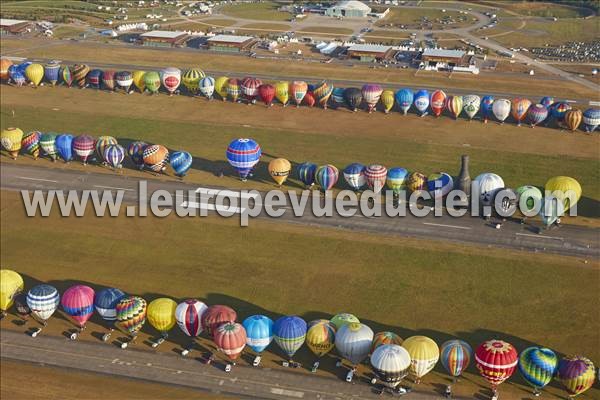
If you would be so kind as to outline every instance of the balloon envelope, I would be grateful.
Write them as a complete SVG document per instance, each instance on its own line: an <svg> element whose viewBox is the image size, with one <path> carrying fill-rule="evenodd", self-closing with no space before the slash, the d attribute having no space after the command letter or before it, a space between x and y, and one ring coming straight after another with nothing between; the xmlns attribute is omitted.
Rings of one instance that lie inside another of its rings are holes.
<svg viewBox="0 0 600 400"><path fill-rule="evenodd" d="M571 109L573 110L568 110L565 114L564 119L564 123L567 129L573 131L577 130L581 123L583 118L583 114L581 110L577 109Z"/></svg>
<svg viewBox="0 0 600 400"><path fill-rule="evenodd" d="M403 339L398 335L393 332L387 331L379 332L375 334L372 342L371 349L371 353L380 346L388 344L402 345Z"/></svg>
<svg viewBox="0 0 600 400"><path fill-rule="evenodd" d="M425 115L430 104L429 93L427 90L422 89L417 92L414 96L414 103L415 107L420 114L421 112L421 115Z"/></svg>
<svg viewBox="0 0 600 400"><path fill-rule="evenodd" d="M381 86L377 84L365 84L362 88L361 92L364 100L367 106L369 112L372 112L375 108L381 97L383 90Z"/></svg>
<svg viewBox="0 0 600 400"><path fill-rule="evenodd" d="M76 285L67 289L63 294L61 300L61 304L65 312L75 323L82 328L93 314L95 293L93 289L85 285Z"/></svg>
<svg viewBox="0 0 600 400"><path fill-rule="evenodd" d="M53 85L54 85L58 82L60 69L61 68L59 63L55 61L50 61L44 65L44 78Z"/></svg>
<svg viewBox="0 0 600 400"><path fill-rule="evenodd" d="M202 315L202 325L207 334L212 337L218 326L224 323L229 322L235 322L237 318L237 313L231 308L227 306L223 305L212 305L207 308Z"/></svg>
<svg viewBox="0 0 600 400"><path fill-rule="evenodd" d="M460 340L450 340L442 344L440 354L440 360L445 369L451 376L456 377L460 376L464 370L468 367L472 356L472 348L467 342Z"/></svg>
<svg viewBox="0 0 600 400"><path fill-rule="evenodd" d="M346 182L352 189L356 191L360 190L364 187L366 183L365 173L365 166L359 163L352 163L346 167L343 171L343 175Z"/></svg>
<svg viewBox="0 0 600 400"><path fill-rule="evenodd" d="M345 359L349 361L354 366L356 366L366 358L370 351L373 338L373 331L367 326L361 323L351 323L342 326L336 333L335 342L335 346L339 354Z"/></svg>
<svg viewBox="0 0 600 400"><path fill-rule="evenodd" d="M56 145L57 151L61 158L66 162L71 161L73 157L72 154L72 148L73 136L69 134L62 134L57 136L55 141Z"/></svg>
<svg viewBox="0 0 600 400"><path fill-rule="evenodd" d="M21 129L12 127L8 127L10 128L3 129L0 134L0 141L4 149L9 152L9 153L13 159L16 159L20 150L22 146L22 141L24 133Z"/></svg>
<svg viewBox="0 0 600 400"><path fill-rule="evenodd" d="M600 124L600 109L592 108L588 108L583 114L583 122L585 129L588 133L595 131Z"/></svg>
<svg viewBox="0 0 600 400"><path fill-rule="evenodd" d="M392 110L395 101L394 92L390 90L384 90L381 95L380 101L383 106L384 110L385 113L389 113L390 110Z"/></svg>
<svg viewBox="0 0 600 400"><path fill-rule="evenodd" d="M376 348L370 358L370 362L373 368L373 371L378 379L385 385L389 387L394 388L399 385L402 380L408 374L411 363L410 355L406 349L396 344L385 344Z"/></svg>
<svg viewBox="0 0 600 400"><path fill-rule="evenodd" d="M254 352L259 353L263 351L269 346L273 339L273 328L274 322L269 317L262 315L254 315L245 319L242 324L246 331L247 340L247 344Z"/></svg>
<svg viewBox="0 0 600 400"><path fill-rule="evenodd" d="M401 191L406 189L406 183L407 177L409 173L405 168L396 167L388 169L388 175L386 180L386 184L393 192L397 194Z"/></svg>
<svg viewBox="0 0 600 400"><path fill-rule="evenodd" d="M169 298L159 298L149 302L147 309L147 318L149 323L159 332L164 333L172 329L176 325L175 312L178 303Z"/></svg>
<svg viewBox="0 0 600 400"><path fill-rule="evenodd" d="M237 359L243 350L246 344L247 338L245 329L241 324L233 322L228 322L219 326L216 330L214 336L214 341L219 351L223 352L229 359L233 360Z"/></svg>
<svg viewBox="0 0 600 400"><path fill-rule="evenodd" d="M190 153L185 151L176 151L171 154L169 158L170 164L174 171L176 175L181 177L185 176L187 172L188 172L192 165L193 159Z"/></svg>
<svg viewBox="0 0 600 400"><path fill-rule="evenodd" d="M518 357L517 352L511 344L501 340L493 339L485 342L480 345L475 352L475 358L476 366L482 377L495 387L503 382L513 374L518 362Z"/></svg>
<svg viewBox="0 0 600 400"><path fill-rule="evenodd" d="M469 118L469 119L473 119L479 110L481 105L482 101L480 97L476 95L466 95L462 97L463 101L463 109L465 113Z"/></svg>
<svg viewBox="0 0 600 400"><path fill-rule="evenodd" d="M595 368L592 362L587 358L580 356L567 356L559 361L556 377L566 389L569 394L573 396L580 394L588 390L593 384L595 377Z"/></svg>
<svg viewBox="0 0 600 400"><path fill-rule="evenodd" d="M405 340L402 345L408 352L411 358L410 373L418 379L422 378L434 368L439 359L440 353L438 346L432 339L425 336L412 336Z"/></svg>
<svg viewBox="0 0 600 400"><path fill-rule="evenodd" d="M308 330L306 336L306 343L309 348L317 357L321 357L328 353L333 349L335 341L335 334L336 330L334 325L330 321L321 319L310 322L308 326Z"/></svg>
<svg viewBox="0 0 600 400"><path fill-rule="evenodd" d="M446 106L447 97L444 91L440 90L437 90L432 93L430 101L430 105L433 113L436 117L440 116Z"/></svg>
<svg viewBox="0 0 600 400"><path fill-rule="evenodd" d="M337 182L339 175L338 169L335 166L328 164L329 165L319 166L315 173L315 182L321 187L322 191L326 191L331 189Z"/></svg>
<svg viewBox="0 0 600 400"><path fill-rule="evenodd" d="M23 291L24 287L24 282L21 276L16 272L11 270L5 269L0 269L0 311L4 311L8 310L13 303L14 296L19 292Z"/></svg>
<svg viewBox="0 0 600 400"><path fill-rule="evenodd" d="M226 151L226 157L231 166L236 170L241 178L244 179L250 174L254 167L259 161L262 154L261 148L257 142L249 138L241 138L235 140L230 143Z"/></svg>
<svg viewBox="0 0 600 400"><path fill-rule="evenodd" d="M305 162L298 166L298 179L307 186L313 185L315 181L315 174L318 167L315 163Z"/></svg>
<svg viewBox="0 0 600 400"><path fill-rule="evenodd" d="M72 143L74 153L81 159L84 164L86 163L89 156L93 154L95 149L95 142L94 138L88 135L79 135L81 136L74 137Z"/></svg>
<svg viewBox="0 0 600 400"><path fill-rule="evenodd" d="M204 73L201 69L197 68L192 68L187 70L186 70L181 78L183 84L190 93L195 94L198 92L200 85L200 80L205 77ZM214 79L213 81L213 88L214 86Z"/></svg>
<svg viewBox="0 0 600 400"><path fill-rule="evenodd" d="M298 316L285 316L276 320L273 327L274 340L287 356L291 358L302 345L306 339L307 326L306 322Z"/></svg>
<svg viewBox="0 0 600 400"><path fill-rule="evenodd" d="M382 165L377 164L373 164L366 167L364 171L364 175L366 179L367 186L375 193L379 193L385 186L387 174L388 172L386 167Z"/></svg>
<svg viewBox="0 0 600 400"><path fill-rule="evenodd" d="M582 193L581 186L578 181L573 178L565 176L555 176L548 180L545 185L545 190L561 201L564 207L564 210L567 211L577 203L581 197Z"/></svg>
<svg viewBox="0 0 600 400"><path fill-rule="evenodd" d="M146 89L151 93L156 93L159 91L161 84L161 78L159 73L155 71L149 71L144 74L144 84Z"/></svg>
<svg viewBox="0 0 600 400"><path fill-rule="evenodd" d="M125 155L125 149L121 145L117 144L113 144L105 148L104 155L103 159L106 163L114 169L121 168Z"/></svg>
<svg viewBox="0 0 600 400"><path fill-rule="evenodd" d="M169 161L169 152L165 146L159 145L150 145L146 146L143 152L143 156L144 164L152 171L157 173L163 171L167 162Z"/></svg>
<svg viewBox="0 0 600 400"><path fill-rule="evenodd" d="M202 302L195 299L188 299L177 305L175 312L175 317L179 327L187 336L194 337L199 336L203 329L202 322L203 313L209 308Z"/></svg>
<svg viewBox="0 0 600 400"><path fill-rule="evenodd" d="M511 104L510 100L504 99L498 99L493 102L492 107L492 111L494 115L499 122L504 122L509 115L511 110Z"/></svg>
<svg viewBox="0 0 600 400"><path fill-rule="evenodd" d="M44 76L44 68L41 64L35 63L31 63L33 64L28 65L26 69L25 70L25 74L27 78L34 86L38 86L41 82Z"/></svg>
<svg viewBox="0 0 600 400"><path fill-rule="evenodd" d="M337 314L330 320L336 329L336 331L338 331L345 325L352 323L360 323L360 321L355 315L348 313L341 313Z"/></svg>
<svg viewBox="0 0 600 400"><path fill-rule="evenodd" d="M519 356L518 367L521 374L528 383L535 388L544 388L552 379L558 366L558 358L554 352L547 348L542 348L533 346L535 347L529 347L522 351Z"/></svg>
<svg viewBox="0 0 600 400"><path fill-rule="evenodd" d="M275 88L273 85L267 84L262 84L258 89L259 95L262 101L268 106L272 105L273 100L275 96Z"/></svg>
<svg viewBox="0 0 600 400"><path fill-rule="evenodd" d="M116 320L116 306L122 299L126 297L124 292L117 288L107 288L97 292L94 303L95 308L98 313L103 319L108 321L112 321Z"/></svg>
<svg viewBox="0 0 600 400"><path fill-rule="evenodd" d="M31 310L32 315L41 321L46 321L52 316L59 304L60 300L60 295L55 287L45 284L41 284L30 289L27 295L27 304Z"/></svg>
<svg viewBox="0 0 600 400"><path fill-rule="evenodd" d="M292 169L291 164L287 159L282 158L278 158L270 161L268 167L268 171L274 181L280 186L285 182L290 174Z"/></svg>
<svg viewBox="0 0 600 400"><path fill-rule="evenodd" d="M214 78L209 76L205 76L207 77L202 78L199 83L199 87L200 93L209 99L211 99L215 91L216 84Z"/></svg>
<svg viewBox="0 0 600 400"><path fill-rule="evenodd" d="M146 321L147 309L147 303L143 298L136 296L128 296L121 299L116 306L116 317L118 325L124 331L132 335L136 335L141 329Z"/></svg>

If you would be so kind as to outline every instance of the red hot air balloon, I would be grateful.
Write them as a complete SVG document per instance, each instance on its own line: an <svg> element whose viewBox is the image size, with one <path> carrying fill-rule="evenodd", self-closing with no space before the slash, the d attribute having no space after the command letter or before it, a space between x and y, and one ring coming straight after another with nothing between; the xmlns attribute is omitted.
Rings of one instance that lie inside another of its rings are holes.
<svg viewBox="0 0 600 400"><path fill-rule="evenodd" d="M518 355L516 350L513 345L502 340L492 339L481 344L476 350L475 355L476 366L483 378L487 380L492 386L492 390L496 393L497 386L503 382L511 376L515 370L518 362Z"/></svg>
<svg viewBox="0 0 600 400"><path fill-rule="evenodd" d="M437 90L432 93L430 101L430 106L435 116L438 117L440 116L446 106L446 102L447 98L446 94L441 90Z"/></svg>
<svg viewBox="0 0 600 400"><path fill-rule="evenodd" d="M250 103L254 104L256 101L256 99L259 95L259 88L262 84L262 81L260 79L252 77L245 77L240 83L241 92L245 99Z"/></svg>
<svg viewBox="0 0 600 400"><path fill-rule="evenodd" d="M308 86L306 82L302 81L293 81L290 85L289 89L291 98L292 98L298 107L299 107L303 100L308 90Z"/></svg>
<svg viewBox="0 0 600 400"><path fill-rule="evenodd" d="M314 95L312 92L307 92L304 97L303 100L304 103L309 107L314 107L314 106L316 102Z"/></svg>
<svg viewBox="0 0 600 400"><path fill-rule="evenodd" d="M381 165L370 165L364 170L364 174L367 182L368 187L375 193L379 193L385 185L387 174L387 168Z"/></svg>
<svg viewBox="0 0 600 400"><path fill-rule="evenodd" d="M230 360L235 361L243 351L247 341L247 337L245 329L241 324L233 322L227 322L218 326L214 333L214 341L219 351L225 354ZM226 369L227 373L231 369L231 365L227 365Z"/></svg>
<svg viewBox="0 0 600 400"><path fill-rule="evenodd" d="M273 105L273 100L275 96L275 89L273 85L267 84L263 84L258 87L258 93L261 99L265 104L265 105L269 107Z"/></svg>
<svg viewBox="0 0 600 400"><path fill-rule="evenodd" d="M83 164L86 165L89 157L94 153L96 142L94 138L88 135L81 135L74 138L72 144L73 150L77 156L81 159Z"/></svg>
<svg viewBox="0 0 600 400"><path fill-rule="evenodd" d="M206 331L208 335L212 337L216 331L219 326L227 322L235 322L237 318L236 312L231 308L227 306L221 305L213 305L208 307L202 315L202 325Z"/></svg>

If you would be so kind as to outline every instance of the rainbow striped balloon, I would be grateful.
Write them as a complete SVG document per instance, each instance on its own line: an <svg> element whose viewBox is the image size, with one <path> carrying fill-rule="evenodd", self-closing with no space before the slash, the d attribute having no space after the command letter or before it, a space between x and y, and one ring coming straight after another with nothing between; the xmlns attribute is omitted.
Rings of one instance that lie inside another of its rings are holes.
<svg viewBox="0 0 600 400"><path fill-rule="evenodd" d="M442 344L440 358L442 364L451 376L456 377L460 376L464 370L468 367L472 356L472 349L470 345L464 341L456 339L457 340L449 340Z"/></svg>

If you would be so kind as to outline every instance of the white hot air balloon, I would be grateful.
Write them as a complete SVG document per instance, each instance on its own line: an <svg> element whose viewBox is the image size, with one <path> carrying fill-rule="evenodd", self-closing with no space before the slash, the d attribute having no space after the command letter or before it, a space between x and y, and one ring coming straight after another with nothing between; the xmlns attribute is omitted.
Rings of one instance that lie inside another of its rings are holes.
<svg viewBox="0 0 600 400"><path fill-rule="evenodd" d="M351 363L353 368L348 374L346 379L349 383L352 379L356 366L366 358L370 351L374 333L369 327L361 323L351 323L341 327L336 334L335 341L335 347L340 355Z"/></svg>
<svg viewBox="0 0 600 400"><path fill-rule="evenodd" d="M168 91L169 95L175 94L181 82L181 70L177 68L173 67L168 67L163 69L160 73L161 82L164 88Z"/></svg>
<svg viewBox="0 0 600 400"><path fill-rule="evenodd" d="M511 110L511 101L507 99L498 99L494 101L492 107L492 111L494 115L500 123L503 123L510 114Z"/></svg>
<svg viewBox="0 0 600 400"><path fill-rule="evenodd" d="M371 356L370 360L375 376L386 386L392 389L396 388L407 375L411 365L411 358L407 350L401 346L394 344L386 344L377 347Z"/></svg>
<svg viewBox="0 0 600 400"><path fill-rule="evenodd" d="M463 109L465 113L471 121L475 116L480 108L481 100L479 96L475 95L464 95L463 98Z"/></svg>

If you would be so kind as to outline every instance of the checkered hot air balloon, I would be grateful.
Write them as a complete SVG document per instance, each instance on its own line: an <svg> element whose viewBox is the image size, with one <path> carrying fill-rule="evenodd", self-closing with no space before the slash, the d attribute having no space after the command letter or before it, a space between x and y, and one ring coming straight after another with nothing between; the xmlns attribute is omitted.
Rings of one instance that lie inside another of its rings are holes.
<svg viewBox="0 0 600 400"><path fill-rule="evenodd" d="M511 344L501 340L496 339L492 339L481 344L475 351L475 358L476 366L482 377L492 385L492 390L496 392L499 385L511 376L517 367L518 359L517 351Z"/></svg>
<svg viewBox="0 0 600 400"><path fill-rule="evenodd" d="M202 320L203 315L208 308L205 303L195 299L189 299L179 303L175 311L175 318L180 329L188 336L193 338L199 336L203 329Z"/></svg>
<svg viewBox="0 0 600 400"><path fill-rule="evenodd" d="M230 143L226 151L226 157L231 166L237 171L241 179L245 181L250 174L254 167L259 161L262 153L261 148L257 142L249 138L241 138L235 140Z"/></svg>
<svg viewBox="0 0 600 400"><path fill-rule="evenodd" d="M105 163L114 169L118 169L122 168L122 163L124 159L125 155L125 149L121 145L117 144L112 144L107 147L104 151L103 159Z"/></svg>
<svg viewBox="0 0 600 400"><path fill-rule="evenodd" d="M216 330L219 326L227 322L235 322L237 318L237 313L231 308L227 306L223 305L212 305L207 308L202 315L201 320L203 329L205 330L210 337L213 337Z"/></svg>
<svg viewBox="0 0 600 400"><path fill-rule="evenodd" d="M330 164L319 166L315 173L315 181L320 187L323 192L330 190L337 183L339 176L339 172L337 168Z"/></svg>
<svg viewBox="0 0 600 400"><path fill-rule="evenodd" d="M143 154L143 160L145 165L153 172L158 173L164 170L169 159L169 152L165 146L159 145L149 145L144 149Z"/></svg>
<svg viewBox="0 0 600 400"><path fill-rule="evenodd" d="M86 165L88 160L89 156L93 154L95 149L95 139L88 135L81 135L73 138L73 151L77 157L79 157L84 165Z"/></svg>
<svg viewBox="0 0 600 400"><path fill-rule="evenodd" d="M246 77L241 80L240 85L240 89L243 96L246 101L250 103L254 104L259 94L259 88L262 84L262 81L260 79L252 77Z"/></svg>

